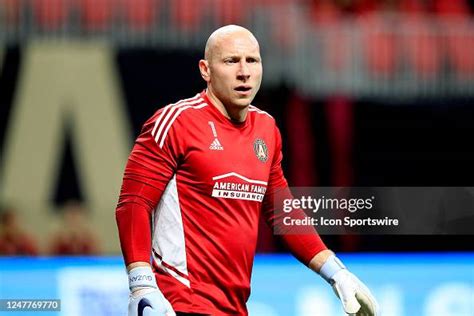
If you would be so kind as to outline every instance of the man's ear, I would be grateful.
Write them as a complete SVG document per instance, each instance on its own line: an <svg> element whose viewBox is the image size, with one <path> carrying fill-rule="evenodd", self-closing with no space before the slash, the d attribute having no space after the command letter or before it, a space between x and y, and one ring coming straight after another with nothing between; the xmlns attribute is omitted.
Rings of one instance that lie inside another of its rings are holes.
<svg viewBox="0 0 474 316"><path fill-rule="evenodd" d="M207 60L201 59L199 62L199 68L202 78L207 82L209 82L210 78L210 71L209 64Z"/></svg>

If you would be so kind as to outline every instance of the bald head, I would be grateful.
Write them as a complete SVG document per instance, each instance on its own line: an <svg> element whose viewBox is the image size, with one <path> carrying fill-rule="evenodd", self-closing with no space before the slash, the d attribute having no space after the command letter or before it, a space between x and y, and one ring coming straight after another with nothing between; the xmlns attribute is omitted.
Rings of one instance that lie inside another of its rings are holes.
<svg viewBox="0 0 474 316"><path fill-rule="evenodd" d="M242 121L245 117L249 106L259 89L261 83L263 71L258 41L250 31L240 26L234 25L228 25L218 29L211 34L207 42L205 50L205 59L199 60L199 67L202 78L207 82L207 95L224 115L238 121Z"/></svg>
<svg viewBox="0 0 474 316"><path fill-rule="evenodd" d="M242 36L247 37L254 42L257 47L259 46L258 42L254 35L247 29L243 27L236 25L226 25L214 31L210 36L207 41L205 48L205 52L204 56L206 60L210 61L216 50L218 50L223 40L230 38Z"/></svg>

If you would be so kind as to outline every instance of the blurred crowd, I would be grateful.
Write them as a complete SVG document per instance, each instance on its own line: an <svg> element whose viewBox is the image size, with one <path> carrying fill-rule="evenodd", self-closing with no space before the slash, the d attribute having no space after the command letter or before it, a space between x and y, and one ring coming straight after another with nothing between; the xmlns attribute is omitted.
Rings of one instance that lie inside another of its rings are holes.
<svg viewBox="0 0 474 316"><path fill-rule="evenodd" d="M311 0L310 2L315 14L329 15L330 12L335 15L341 14L360 15L375 12L381 12L388 11L412 14L414 13L438 15L442 16L453 15L463 16L472 15L474 8L474 2L467 0Z"/></svg>
<svg viewBox="0 0 474 316"><path fill-rule="evenodd" d="M192 0L44 0L0 0L0 22L2 18L10 24L18 23L28 15L46 29L61 28L65 20L74 20L86 28L98 30L112 26L117 23L117 17L124 18L131 27L139 29L145 29L155 26L157 21L163 18L163 11L170 12L171 20L184 29L192 30L211 15L217 15L221 24L243 22L248 15L257 7L267 7L284 6L289 4L303 7L309 11L316 21L332 21L343 15L362 15L374 12L400 12L414 15L421 14L432 14L442 16L453 16L464 17L473 14L474 2L469 0L340 0Z"/></svg>
<svg viewBox="0 0 474 316"><path fill-rule="evenodd" d="M88 212L84 205L76 201L67 201L60 210L58 217L60 220L48 236L47 243L44 245L39 242L35 235L30 232L22 222L24 214L13 206L2 206L0 210L0 255L10 256L63 255L95 255L100 253L100 246L95 232L90 228L88 220Z"/></svg>
<svg viewBox="0 0 474 316"><path fill-rule="evenodd" d="M315 37L323 36L322 52L318 55L308 47L305 57L325 64L329 75L333 73L350 75L352 71L357 71L357 77L363 77L365 68L372 75L398 79L402 83L405 69L414 70L407 76L426 80L439 80L445 86L452 84L451 77L462 81L467 79L471 80L474 73L474 36L472 19L474 11L474 0L221 0L0 0L0 38L4 37L8 42L17 43L36 36L46 36L64 38L104 35L110 40L126 45L158 43L165 46L183 45L188 48L195 43L200 43L213 25L238 24L252 27L267 23L271 26L263 38L268 38L279 51L288 52L310 40L316 42ZM362 62L359 69L352 67L351 56L357 56ZM302 72L298 72L302 82L313 80ZM350 36L361 36L356 43L351 42ZM324 42L324 35L328 35L330 40Z"/></svg>

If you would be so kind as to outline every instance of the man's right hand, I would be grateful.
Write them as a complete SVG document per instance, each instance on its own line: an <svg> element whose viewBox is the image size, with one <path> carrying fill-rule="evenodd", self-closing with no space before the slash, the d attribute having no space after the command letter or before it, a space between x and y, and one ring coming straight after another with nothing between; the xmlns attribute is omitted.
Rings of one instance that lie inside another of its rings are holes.
<svg viewBox="0 0 474 316"><path fill-rule="evenodd" d="M171 305L158 288L155 281L155 278L150 266L142 266L131 269L129 272L129 285L131 293L129 299L128 316L174 316L176 315Z"/></svg>
<svg viewBox="0 0 474 316"><path fill-rule="evenodd" d="M129 316L174 316L176 315L172 308L171 304L169 302L158 289L147 288L143 288L135 291L130 294L129 305Z"/></svg>

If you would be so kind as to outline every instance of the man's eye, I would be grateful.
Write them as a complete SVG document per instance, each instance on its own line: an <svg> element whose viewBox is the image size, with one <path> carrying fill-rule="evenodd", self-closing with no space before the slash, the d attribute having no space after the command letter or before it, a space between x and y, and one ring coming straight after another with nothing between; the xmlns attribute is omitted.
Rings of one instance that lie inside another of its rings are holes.
<svg viewBox="0 0 474 316"><path fill-rule="evenodd" d="M232 64L236 62L235 60L231 59L227 60L225 60L225 63L228 64Z"/></svg>

